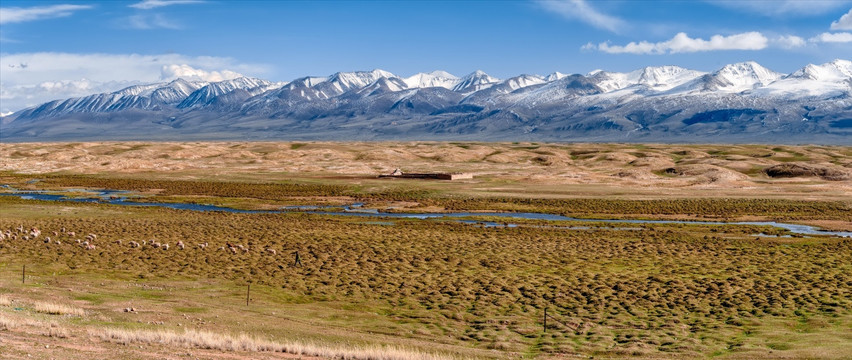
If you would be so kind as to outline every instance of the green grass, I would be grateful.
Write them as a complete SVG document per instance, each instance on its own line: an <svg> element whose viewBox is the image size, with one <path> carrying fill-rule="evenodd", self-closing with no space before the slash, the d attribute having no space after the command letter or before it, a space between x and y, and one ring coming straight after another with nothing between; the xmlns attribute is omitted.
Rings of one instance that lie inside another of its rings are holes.
<svg viewBox="0 0 852 360"><path fill-rule="evenodd" d="M23 224L49 231L62 227L99 235L97 251L85 251L64 238L61 247L36 242L0 242L0 259L9 273L13 264L27 263L40 278L28 287L46 292L71 278L94 285L109 281L111 285L72 295L93 307L132 301L164 308L172 313L208 317L222 313L221 306L245 306L245 284L252 282L252 293L252 313L307 319L320 326L418 341L434 341L466 348L542 356L577 353L593 356L621 356L667 354L732 356L743 348L779 351L766 344L795 344L794 334L833 336L850 322L850 283L852 244L849 239L754 239L749 233L771 229L734 226L655 225L640 231L621 231L603 228L578 231L539 228L487 229L441 221L398 220L395 226L370 225L333 217L299 214L290 215L201 213L163 209L127 208L96 204L67 204L0 198L5 215L0 218L0 230ZM564 321L589 324L579 332L557 329L545 337L539 330L543 306ZM180 239L190 246L185 250L131 249L126 241L154 238L173 245ZM275 331L276 324L246 322L247 317L235 317L238 327L255 332ZM249 246L251 252L234 254L215 249L227 242ZM294 251L301 253L303 267L291 266ZM192 245L207 241L211 246L203 252ZM266 255L264 248L276 248L278 256ZM80 210L50 215L65 207ZM789 327L777 328L778 321L788 321ZM110 218L96 215L111 210ZM123 246L112 242L123 238Z"/></svg>

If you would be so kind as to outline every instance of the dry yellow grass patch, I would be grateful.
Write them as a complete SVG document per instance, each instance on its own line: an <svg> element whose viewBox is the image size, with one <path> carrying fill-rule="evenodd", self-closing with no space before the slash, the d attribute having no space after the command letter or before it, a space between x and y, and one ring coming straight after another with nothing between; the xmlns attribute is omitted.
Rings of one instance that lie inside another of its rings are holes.
<svg viewBox="0 0 852 360"><path fill-rule="evenodd" d="M52 315L65 315L84 316L86 312L82 309L62 304L46 302L35 302L32 306L35 311L40 313L44 313Z"/></svg>
<svg viewBox="0 0 852 360"><path fill-rule="evenodd" d="M225 351L272 352L288 353L298 355L348 359L389 360L433 360L452 359L452 357L436 354L426 353L394 346L369 346L365 347L324 345L294 342L276 342L255 338L244 334L232 335L193 330L188 330L181 333L168 330L138 330L116 329L90 329L89 334L103 340L122 344L139 343L152 343L170 346L192 347L206 349Z"/></svg>
<svg viewBox="0 0 852 360"><path fill-rule="evenodd" d="M4 315L0 314L0 331L7 331L15 328L19 326L19 322L15 319L13 319Z"/></svg>
<svg viewBox="0 0 852 360"><path fill-rule="evenodd" d="M11 306L12 304L11 299L6 295L0 295L0 306Z"/></svg>

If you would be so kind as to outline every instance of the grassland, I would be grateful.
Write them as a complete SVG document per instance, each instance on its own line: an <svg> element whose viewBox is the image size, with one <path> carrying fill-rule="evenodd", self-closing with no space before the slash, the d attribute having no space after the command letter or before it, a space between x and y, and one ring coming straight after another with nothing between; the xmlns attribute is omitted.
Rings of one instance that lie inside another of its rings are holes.
<svg viewBox="0 0 852 360"><path fill-rule="evenodd" d="M852 358L852 239L827 236L767 237L754 234L789 235L783 230L761 226L654 224L624 229L596 222L517 221L518 228L487 228L443 220L393 220L393 225L371 220L310 214L253 214L209 213L100 204L39 201L0 196L0 231L37 227L43 232L36 240L0 240L0 349L12 358L81 358L102 357L143 358L235 358L342 357L365 359L630 357L647 358ZM547 152L567 155L572 163L561 168L588 172L597 182L582 184L528 177L509 171L511 163L469 161L483 176L461 183L379 180L357 173L333 174L326 168L292 176L269 167L254 173L218 153L183 161L174 154L158 165L130 171L100 168L138 152L228 149L240 160L263 152L286 163L294 161L278 152L325 152L342 164L340 152L348 151L355 166L370 161L370 144L3 144L4 168L0 182L24 189L107 188L133 190L147 201L189 201L236 204L248 208L314 203L339 205L363 200L371 207L408 211L472 210L549 212L584 217L759 219L821 224L840 229L852 227L848 181L812 177L772 178L758 170L735 181L699 182L705 175L658 175L648 183L631 184L590 162L628 152L637 160L664 152L677 167L707 156L715 160L751 154L765 165L809 161L838 169L848 168L851 151L843 147L678 146L596 145L582 153L580 145L522 144L390 144L397 151L409 146L424 154L447 150L491 152ZM91 154L74 172L49 164L83 149ZM76 242L90 233L98 235L89 251ZM549 166L515 159L518 168ZM201 170L201 165L218 160L221 166ZM448 151L446 170L456 164ZM627 161L619 171L637 170ZM544 310L551 316L544 331ZM654 186L655 195L640 188ZM723 169L739 167L734 160ZM26 283L20 280L26 265Z"/></svg>

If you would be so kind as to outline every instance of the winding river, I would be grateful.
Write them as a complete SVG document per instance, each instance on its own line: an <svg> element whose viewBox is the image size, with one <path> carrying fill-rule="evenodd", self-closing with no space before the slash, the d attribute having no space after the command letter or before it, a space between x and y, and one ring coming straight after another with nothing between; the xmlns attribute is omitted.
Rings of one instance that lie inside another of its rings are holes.
<svg viewBox="0 0 852 360"><path fill-rule="evenodd" d="M185 203L136 202L124 197L130 192L117 190L100 191L96 193L97 198L81 198L35 191L20 191L6 185L2 186L12 192L0 193L0 196L14 196L25 199L56 201L102 203L117 205L145 207L157 207L196 211L219 211L235 213L303 213L371 218L429 219L434 218L461 218L475 216L484 216L511 219L525 219L608 223L615 224L686 224L709 225L753 225L783 228L794 234L807 235L828 235L852 238L852 231L830 231L811 226L770 221L742 222L660 220L608 219L584 219L544 213L520 212L448 212L426 213L393 213L383 212L373 209L363 209L362 204L358 203L343 207L343 211L325 211L324 207L310 206L294 206L284 207L279 210L245 210L221 206ZM468 220L459 220L460 222L490 226L501 226L514 227L518 224ZM92 190L72 189L67 191L93 192ZM392 222L373 222L382 225L392 225ZM581 229L585 227L569 227L569 229ZM639 230L636 228L622 228L626 230ZM340 208L338 205L330 208Z"/></svg>

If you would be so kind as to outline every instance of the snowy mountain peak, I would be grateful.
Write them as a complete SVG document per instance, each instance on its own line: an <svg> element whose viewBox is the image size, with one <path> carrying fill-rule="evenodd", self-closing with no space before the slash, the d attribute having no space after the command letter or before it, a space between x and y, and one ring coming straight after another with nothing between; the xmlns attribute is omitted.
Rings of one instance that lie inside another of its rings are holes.
<svg viewBox="0 0 852 360"><path fill-rule="evenodd" d="M469 93L485 89L499 82L500 80L491 76L481 70L477 70L472 73L462 78L458 84L454 86L452 90L462 93Z"/></svg>
<svg viewBox="0 0 852 360"><path fill-rule="evenodd" d="M660 66L656 67L647 67L643 68L639 77L638 83L652 87L671 87L675 86L679 83L685 82L684 79L691 79L704 74L699 72L687 69L677 66Z"/></svg>
<svg viewBox="0 0 852 360"><path fill-rule="evenodd" d="M458 77L448 72L441 70L436 70L425 74L435 77L439 77L451 79L458 79Z"/></svg>
<svg viewBox="0 0 852 360"><path fill-rule="evenodd" d="M841 81L852 78L852 61L837 59L835 61L820 65L809 64L788 76L790 78L831 81Z"/></svg>
<svg viewBox="0 0 852 360"><path fill-rule="evenodd" d="M362 88L372 83L381 78L386 78L395 77L395 75L386 71L377 69L370 71L342 72L336 73L329 77L325 83L330 84L332 92L325 94L329 96L337 95L352 89L358 88ZM324 85L321 83L316 85L319 86Z"/></svg>
<svg viewBox="0 0 852 360"><path fill-rule="evenodd" d="M731 92L739 92L767 85L781 78L783 74L772 71L752 61L727 65L712 74L709 79L712 83L707 84L706 90L719 90Z"/></svg>
<svg viewBox="0 0 852 360"><path fill-rule="evenodd" d="M546 81L544 78L538 75L531 75L526 74L508 79L502 82L512 91L529 86L545 83Z"/></svg>
<svg viewBox="0 0 852 360"><path fill-rule="evenodd" d="M169 104L175 104L179 103L199 88L207 84L203 82L190 82L183 79L179 78L161 87L152 90L149 95L147 92L143 92L137 96L149 96L154 101Z"/></svg>
<svg viewBox="0 0 852 360"><path fill-rule="evenodd" d="M304 77L293 80L285 85L289 88L302 87L312 87L324 82L328 80L328 77Z"/></svg>
<svg viewBox="0 0 852 360"><path fill-rule="evenodd" d="M460 80L459 78L447 72L438 70L427 73L419 73L407 78L403 79L409 88L421 88L440 87L448 89L452 89Z"/></svg>
<svg viewBox="0 0 852 360"><path fill-rule="evenodd" d="M265 80L246 77L240 77L234 79L211 83L196 90L187 96L177 107L181 109L211 104L219 97L233 92L237 90L246 90L247 96L256 95L275 87L277 85Z"/></svg>
<svg viewBox="0 0 852 360"><path fill-rule="evenodd" d="M547 81L547 82L559 80L567 76L567 75L560 72L554 72L550 74L544 79Z"/></svg>
<svg viewBox="0 0 852 360"><path fill-rule="evenodd" d="M768 69L753 61L744 62L727 65L720 69L715 74L719 76L734 77L741 77L739 78L748 77L758 79L765 84L775 80L783 75Z"/></svg>
<svg viewBox="0 0 852 360"><path fill-rule="evenodd" d="M155 83L149 84L136 85L125 88L112 93L119 96L138 96L145 92L150 92L157 88L158 88L166 84L163 83Z"/></svg>
<svg viewBox="0 0 852 360"><path fill-rule="evenodd" d="M358 94L364 96L368 96L392 92L396 92L410 88L409 87L406 82L402 79L395 77L381 77L371 84L357 91Z"/></svg>

